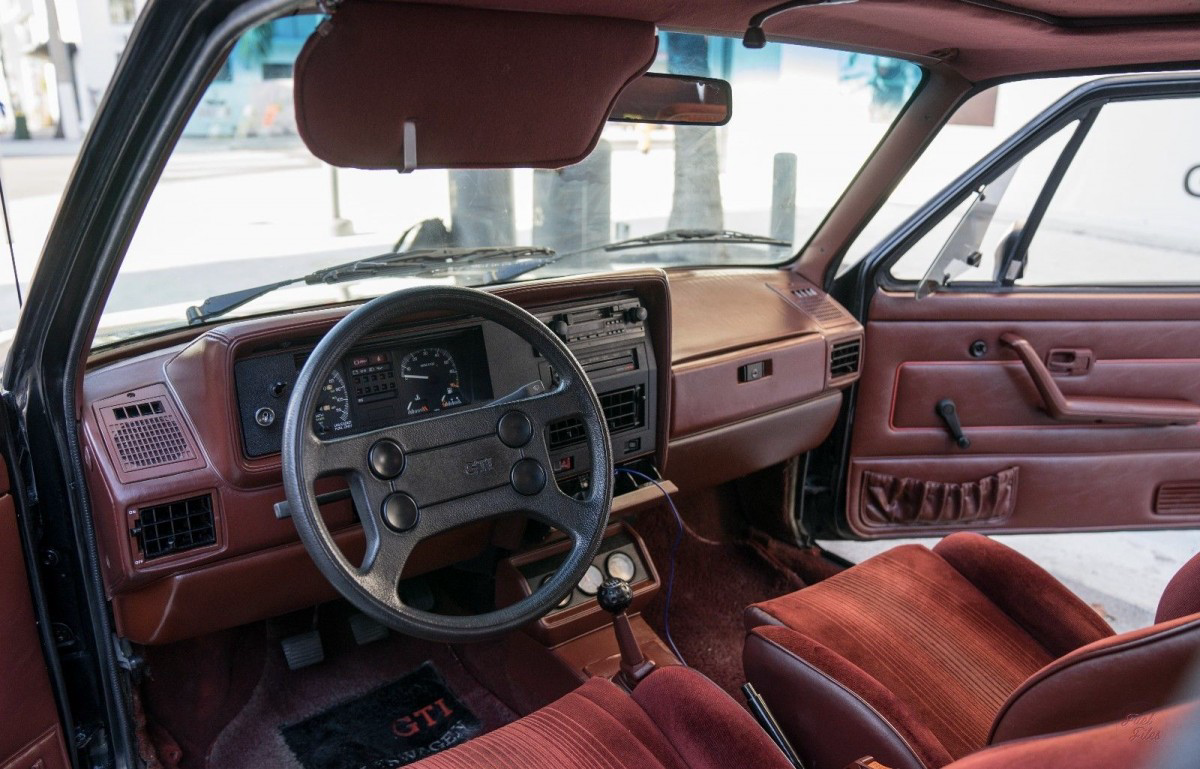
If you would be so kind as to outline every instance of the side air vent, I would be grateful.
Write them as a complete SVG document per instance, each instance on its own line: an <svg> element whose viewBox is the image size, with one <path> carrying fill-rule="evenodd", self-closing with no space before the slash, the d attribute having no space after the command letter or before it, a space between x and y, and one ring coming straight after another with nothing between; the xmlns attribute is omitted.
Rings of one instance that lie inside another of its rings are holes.
<svg viewBox="0 0 1200 769"><path fill-rule="evenodd" d="M830 378L834 380L853 375L859 372L861 349L861 339L857 338L836 343L832 346L830 357Z"/></svg>
<svg viewBox="0 0 1200 769"><path fill-rule="evenodd" d="M846 311L829 296L813 287L808 287L791 291L792 302L796 307L807 314L823 327L840 325L852 320Z"/></svg>
<svg viewBox="0 0 1200 769"><path fill-rule="evenodd" d="M1165 515L1200 515L1200 481L1184 481L1182 482L1170 482L1160 485L1155 495L1154 510L1156 514Z"/></svg>
<svg viewBox="0 0 1200 769"><path fill-rule="evenodd" d="M154 385L107 399L94 407L111 458L123 482L136 481L202 467L204 462L165 387L161 385Z"/></svg>
<svg viewBox="0 0 1200 769"><path fill-rule="evenodd" d="M150 560L214 544L216 540L216 533L212 495L206 494L138 509L136 523L131 531L143 559Z"/></svg>
<svg viewBox="0 0 1200 769"><path fill-rule="evenodd" d="M598 394L609 431L612 434L644 427L646 402L644 386L638 385ZM587 429L579 418L569 418L549 424L547 442L551 451L585 441Z"/></svg>

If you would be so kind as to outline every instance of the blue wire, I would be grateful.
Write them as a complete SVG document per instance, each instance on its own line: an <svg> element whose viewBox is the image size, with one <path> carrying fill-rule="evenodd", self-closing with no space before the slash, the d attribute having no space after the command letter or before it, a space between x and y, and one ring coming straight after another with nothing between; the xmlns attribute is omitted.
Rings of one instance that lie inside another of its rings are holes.
<svg viewBox="0 0 1200 769"><path fill-rule="evenodd" d="M675 518L678 528L676 536L669 552L669 566L666 596L663 611L663 624L665 639L671 650L682 665L687 666L686 661L676 646L671 635L669 619L678 550L681 544L685 527L681 516L669 492L663 487L659 481L644 473L632 469L617 467L614 472L623 473L643 479L653 484L663 495Z"/></svg>

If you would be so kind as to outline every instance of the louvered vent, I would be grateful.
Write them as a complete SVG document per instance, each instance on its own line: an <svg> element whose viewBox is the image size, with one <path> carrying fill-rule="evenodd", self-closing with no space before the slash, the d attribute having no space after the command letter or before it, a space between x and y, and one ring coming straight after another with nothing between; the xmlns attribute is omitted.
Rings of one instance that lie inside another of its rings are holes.
<svg viewBox="0 0 1200 769"><path fill-rule="evenodd" d="M1158 489L1155 498L1154 509L1157 514L1166 515L1200 515L1200 481L1188 481L1184 482L1171 482L1162 484Z"/></svg>
<svg viewBox="0 0 1200 769"><path fill-rule="evenodd" d="M194 459L195 455L184 436L176 417L167 411L161 398L135 404L114 407L108 410L110 418L106 422L123 471L128 472Z"/></svg>
<svg viewBox="0 0 1200 769"><path fill-rule="evenodd" d="M609 432L616 433L645 426L645 395L644 386L639 385L599 394ZM569 418L549 424L547 441L550 449L555 450L581 442L586 438L586 428L579 418Z"/></svg>
<svg viewBox="0 0 1200 769"><path fill-rule="evenodd" d="M861 348L861 339L852 339L836 343L832 347L830 357L830 379L837 379L855 374L859 371Z"/></svg>
<svg viewBox="0 0 1200 769"><path fill-rule="evenodd" d="M644 426L645 399L643 386L638 385L601 394L599 397L610 433L615 433Z"/></svg>
<svg viewBox="0 0 1200 769"><path fill-rule="evenodd" d="M823 326L830 326L842 324L850 320L849 315L831 298L826 294L811 287L791 291L793 305L807 314Z"/></svg>
<svg viewBox="0 0 1200 769"><path fill-rule="evenodd" d="M554 450L583 441L586 435L586 430L582 420L573 417L551 423L549 427L547 441L550 449Z"/></svg>
<svg viewBox="0 0 1200 769"><path fill-rule="evenodd" d="M137 512L137 521L131 532L144 559L149 560L214 544L216 539L212 496L207 494L171 502L140 508Z"/></svg>

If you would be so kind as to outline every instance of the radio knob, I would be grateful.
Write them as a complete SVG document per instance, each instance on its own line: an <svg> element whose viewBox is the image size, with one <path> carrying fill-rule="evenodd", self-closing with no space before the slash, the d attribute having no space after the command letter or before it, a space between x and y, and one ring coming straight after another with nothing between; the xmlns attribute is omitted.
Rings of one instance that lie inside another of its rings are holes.
<svg viewBox="0 0 1200 769"><path fill-rule="evenodd" d="M627 321L632 323L643 322L648 318L648 311L643 307L639 306L637 307L628 309L625 313L625 317Z"/></svg>
<svg viewBox="0 0 1200 769"><path fill-rule="evenodd" d="M558 319L550 323L550 328L555 334L564 339L566 339L569 331L569 326L564 320Z"/></svg>

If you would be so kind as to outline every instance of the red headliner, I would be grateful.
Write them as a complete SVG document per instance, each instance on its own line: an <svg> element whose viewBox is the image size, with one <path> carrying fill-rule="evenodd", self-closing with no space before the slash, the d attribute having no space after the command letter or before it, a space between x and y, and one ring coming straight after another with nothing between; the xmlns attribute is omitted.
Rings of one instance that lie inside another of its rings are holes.
<svg viewBox="0 0 1200 769"><path fill-rule="evenodd" d="M958 55L948 64L972 81L1044 71L1200 62L1200 23L1070 29L958 0L861 0L853 4L788 10L764 24L770 39L833 45L920 58L947 49L958 49ZM760 0L594 0L583 4L569 0L431 0L449 4L502 9L611 16L652 21L660 26L741 35L751 15L778 3ZM1008 5L1056 15L1119 17L1129 15L1200 13L1197 0L1095 0L1089 4L1070 0L1008 0Z"/></svg>

